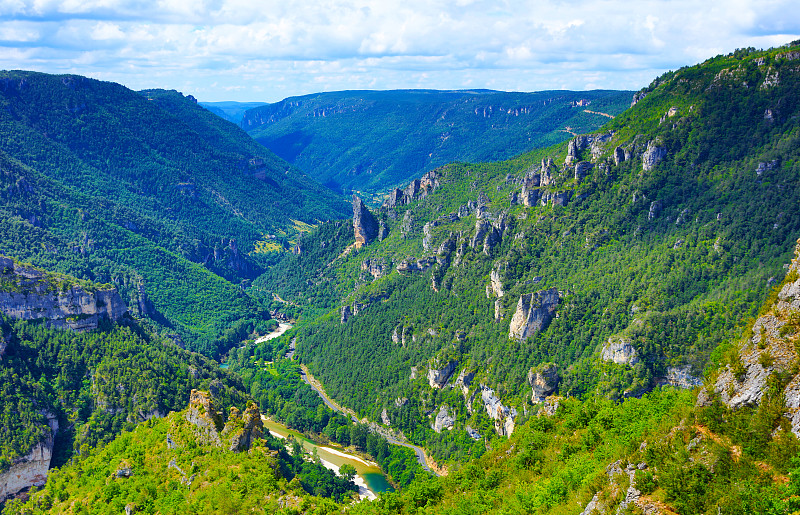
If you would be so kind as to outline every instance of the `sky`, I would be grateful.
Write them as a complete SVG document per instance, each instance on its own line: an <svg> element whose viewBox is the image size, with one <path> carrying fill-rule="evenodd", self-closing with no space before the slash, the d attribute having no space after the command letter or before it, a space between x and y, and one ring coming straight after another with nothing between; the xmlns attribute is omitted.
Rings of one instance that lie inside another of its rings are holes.
<svg viewBox="0 0 800 515"><path fill-rule="evenodd" d="M800 11L795 0L551 0L256 0L0 0L0 69L23 69L54 73L72 73L120 83L132 89L162 88L178 90L204 101L252 101L275 102L290 96L349 89L492 89L510 91L613 89L639 90L663 72L746 47L769 48L800 39Z"/></svg>

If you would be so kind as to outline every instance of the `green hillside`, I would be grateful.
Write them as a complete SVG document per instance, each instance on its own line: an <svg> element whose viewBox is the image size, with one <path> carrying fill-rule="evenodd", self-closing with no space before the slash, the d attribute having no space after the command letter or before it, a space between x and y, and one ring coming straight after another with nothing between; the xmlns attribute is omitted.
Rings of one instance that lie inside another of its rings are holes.
<svg viewBox="0 0 800 515"><path fill-rule="evenodd" d="M288 98L280 102L247 110L240 125L262 144L332 189L347 192L354 190L372 194L405 183L431 169L454 161L477 162L507 159L524 152L567 140L572 134L593 131L630 105L631 92L610 91L511 93L486 90L466 91L400 90L396 91L351 91L324 93Z"/></svg>
<svg viewBox="0 0 800 515"><path fill-rule="evenodd" d="M0 73L0 164L2 187L0 250L5 254L81 278L117 284L132 311L150 317L188 346L212 356L236 342L269 316L238 287L262 271L299 233L318 221L343 217L349 210L344 202L250 139L243 131L198 106L193 99L172 91L133 92L117 84L101 82L77 76L58 76L16 71Z"/></svg>
<svg viewBox="0 0 800 515"><path fill-rule="evenodd" d="M452 164L426 177L431 188L411 203L386 207L377 215L389 229L387 238L344 253L354 240L349 226L326 224L299 242L300 255L292 255L255 282L253 291L266 296L273 291L309 312L328 311L319 318L308 317L297 333L297 353L337 400L376 421L385 409L392 424L418 443L430 446L439 460L464 460L471 445L467 427L490 439L523 422L535 407L531 386L538 374L554 372L558 393L580 397L599 393L615 400L639 395L663 383L694 385L756 314L771 284L781 279L800 230L798 147L800 106L797 48L791 47L759 52L745 51L672 72L655 80L642 100L593 135L495 164ZM527 337L510 337L510 324L525 295L550 290L558 293L547 321ZM430 426L443 405L455 420L452 431L434 432ZM449 382L441 388L430 387L429 370L438 370ZM459 376L475 373L471 383L451 387Z"/></svg>

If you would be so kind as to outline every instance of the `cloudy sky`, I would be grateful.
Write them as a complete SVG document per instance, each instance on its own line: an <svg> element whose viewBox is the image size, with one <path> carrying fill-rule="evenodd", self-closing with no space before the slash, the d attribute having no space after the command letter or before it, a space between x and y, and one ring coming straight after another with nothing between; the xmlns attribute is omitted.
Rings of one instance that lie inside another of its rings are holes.
<svg viewBox="0 0 800 515"><path fill-rule="evenodd" d="M441 89L487 88L514 91L535 91L549 89L639 89L663 72L743 47L767 48L800 39L800 11L795 0L549 0L0 0L0 69L28 69L54 73L73 73L119 82L134 89L159 88L175 89L203 100L276 101L289 96L344 89L436 88Z"/></svg>

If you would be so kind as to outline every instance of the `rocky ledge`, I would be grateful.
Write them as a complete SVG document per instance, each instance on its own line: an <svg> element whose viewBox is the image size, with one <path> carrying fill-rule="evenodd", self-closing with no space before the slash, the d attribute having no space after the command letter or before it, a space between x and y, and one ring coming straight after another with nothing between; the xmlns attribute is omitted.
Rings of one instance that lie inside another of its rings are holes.
<svg viewBox="0 0 800 515"><path fill-rule="evenodd" d="M25 320L45 320L48 327L81 331L96 329L101 319L119 320L128 311L117 290L109 286L101 286L91 289L67 278L57 276L31 266L18 263L7 257L0 256L0 311L10 318Z"/></svg>

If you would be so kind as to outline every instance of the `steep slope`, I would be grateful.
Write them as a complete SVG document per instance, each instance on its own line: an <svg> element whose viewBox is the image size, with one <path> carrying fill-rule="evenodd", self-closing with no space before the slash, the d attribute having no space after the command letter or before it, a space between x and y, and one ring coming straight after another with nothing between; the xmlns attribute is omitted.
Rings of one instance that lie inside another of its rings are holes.
<svg viewBox="0 0 800 515"><path fill-rule="evenodd" d="M253 277L301 231L320 220L341 217L347 207L342 201L251 140L244 132L196 105L192 98L168 91L133 92L121 86L74 76L57 76L17 71L0 73L0 179L2 183L2 252L51 269L104 283L114 283L134 313L150 316L193 348L212 354L225 349L237 336L224 334L240 318L249 329L269 317L238 288L240 282Z"/></svg>
<svg viewBox="0 0 800 515"><path fill-rule="evenodd" d="M297 331L297 353L337 400L378 421L385 409L388 421L418 443L426 443L440 459L464 459L473 439L511 433L552 392L578 396L598 392L615 399L637 396L660 384L693 387L720 343L735 339L758 310L767 286L783 275L783 266L800 230L800 209L794 200L798 194L800 50L794 46L764 51L743 51L664 75L633 98L637 103L599 132L498 164L454 164L438 169L390 195L377 217L389 233L356 250L351 226L324 226L299 242L295 253L253 285L264 296L272 292L301 307L331 310Z"/></svg>
<svg viewBox="0 0 800 515"><path fill-rule="evenodd" d="M357 488L350 479L340 476L295 449L289 455L285 442L272 437L264 430L259 409L250 402L242 412L233 406L224 424L222 414L216 411L213 399L207 392L192 390L188 408L139 425L134 431L120 436L103 448L86 454L55 472L45 488L33 495L28 503L12 502L4 509L4 514L40 512L81 513L87 510L92 513L241 513L257 511L292 513L303 510L328 514L343 507L335 501L345 502L355 495Z"/></svg>
<svg viewBox="0 0 800 515"><path fill-rule="evenodd" d="M408 181L438 166L455 161L479 162L506 159L526 151L564 141L573 133L590 132L630 105L630 92L613 91L512 93L484 90L466 91L400 90L396 91L349 91L317 94L288 98L280 102L248 110L240 123L255 139L288 161L302 168L318 181L340 191L355 190L372 194Z"/></svg>
<svg viewBox="0 0 800 515"><path fill-rule="evenodd" d="M212 388L224 404L241 401L243 388L239 379L219 370L216 363L181 349L154 334L147 326L135 323L127 314L127 310L114 288L50 272L5 258L0 258L3 267L0 285L2 319L0 323L0 471L0 500L29 486L43 484L51 464L61 465L76 451L84 454L88 448L110 440L121 431L132 428L137 422L161 416L184 405L192 387Z"/></svg>

